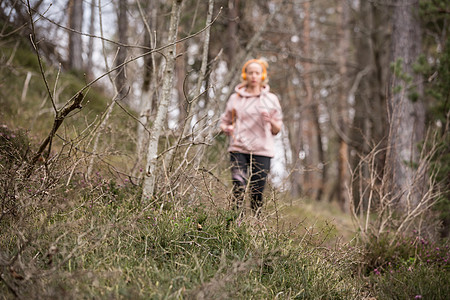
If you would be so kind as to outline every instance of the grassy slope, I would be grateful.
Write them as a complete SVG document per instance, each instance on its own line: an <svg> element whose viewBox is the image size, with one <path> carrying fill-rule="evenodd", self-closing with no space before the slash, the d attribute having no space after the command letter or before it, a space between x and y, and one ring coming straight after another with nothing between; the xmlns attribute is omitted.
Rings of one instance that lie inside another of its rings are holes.
<svg viewBox="0 0 450 300"><path fill-rule="evenodd" d="M53 122L55 113L36 56L29 47L27 41L23 40L15 50L15 43L5 41L0 50L2 63L0 79L0 104L2 108L0 112L0 119L3 125L27 131L35 144L39 144L50 132ZM83 108L70 114L58 131L58 136L53 140L52 155L57 154L68 141L74 141L78 151L89 151L92 147L92 132L112 98L106 94L99 83L83 92L84 98L82 104ZM134 151L134 142L116 142L125 140L132 141L135 132L136 124L125 112L116 106L111 117L112 121L101 136L100 143L104 154L110 154L105 158L107 163L112 162L116 163L119 170L127 170L127 166L130 162L126 155ZM85 86L85 78L79 74L63 72L43 61L43 66L46 80L55 104L58 109L64 105ZM24 94L24 84L28 73L32 76L26 94ZM10 61L10 65L6 65L5 61Z"/></svg>

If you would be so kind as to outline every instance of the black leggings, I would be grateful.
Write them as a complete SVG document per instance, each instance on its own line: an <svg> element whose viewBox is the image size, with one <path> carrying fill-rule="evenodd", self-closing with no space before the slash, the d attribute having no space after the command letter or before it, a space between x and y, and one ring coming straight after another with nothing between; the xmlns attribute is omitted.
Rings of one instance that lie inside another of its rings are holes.
<svg viewBox="0 0 450 300"><path fill-rule="evenodd" d="M251 207L254 212L256 212L262 207L263 201L263 193L267 177L270 170L270 157L233 152L230 153L231 161L231 172L233 184L233 194L236 208L242 206L248 175L248 170L250 170L250 179Z"/></svg>

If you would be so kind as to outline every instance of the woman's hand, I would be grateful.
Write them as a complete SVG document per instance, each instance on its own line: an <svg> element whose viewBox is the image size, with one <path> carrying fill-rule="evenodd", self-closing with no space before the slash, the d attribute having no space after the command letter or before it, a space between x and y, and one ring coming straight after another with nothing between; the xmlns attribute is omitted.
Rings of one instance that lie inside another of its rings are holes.
<svg viewBox="0 0 450 300"><path fill-rule="evenodd" d="M232 135L233 135L234 131L234 126L232 125L222 125L221 128L224 133L229 136Z"/></svg>
<svg viewBox="0 0 450 300"><path fill-rule="evenodd" d="M271 115L266 111L262 111L261 113L263 121L269 123L271 123L272 119Z"/></svg>
<svg viewBox="0 0 450 300"><path fill-rule="evenodd" d="M270 124L271 126L271 133L274 135L278 134L278 133L281 129L281 124L273 119L271 114L270 114L266 111L262 111L261 113L263 121Z"/></svg>

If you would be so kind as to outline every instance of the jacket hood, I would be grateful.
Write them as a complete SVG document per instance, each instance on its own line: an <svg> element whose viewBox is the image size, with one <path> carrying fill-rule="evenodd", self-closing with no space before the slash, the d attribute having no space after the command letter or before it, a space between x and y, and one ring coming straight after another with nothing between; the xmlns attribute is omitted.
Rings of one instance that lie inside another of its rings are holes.
<svg viewBox="0 0 450 300"><path fill-rule="evenodd" d="M258 96L260 95L251 94L245 91L246 86L245 83L241 83L235 87L235 92L241 96L242 97L253 97ZM267 93L271 90L270 89L269 85L263 85L261 89L261 94L263 93Z"/></svg>

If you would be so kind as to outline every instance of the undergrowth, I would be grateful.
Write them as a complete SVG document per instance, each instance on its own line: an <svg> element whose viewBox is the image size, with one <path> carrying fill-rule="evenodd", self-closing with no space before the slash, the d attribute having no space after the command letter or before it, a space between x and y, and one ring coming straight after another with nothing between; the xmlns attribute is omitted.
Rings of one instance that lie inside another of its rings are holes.
<svg viewBox="0 0 450 300"><path fill-rule="evenodd" d="M14 185L15 211L3 212L0 227L0 265L2 276L0 290L3 298L130 298L147 299L151 298L252 299L273 298L320 299L350 299L360 295L361 289L354 272L354 258L347 253L319 247L321 237L312 235L301 242L298 236L277 232L251 217L238 218L237 213L218 207L214 209L201 202L162 196L145 203L139 201L139 187L128 181L105 177L99 173L88 182L81 173L72 174L68 183L69 169L62 163L49 174L43 166L29 179L22 178L21 167L11 169L12 165L20 166L21 162L6 164L8 160L20 159L5 155L12 150L2 147L2 181ZM1 135L15 136L12 131ZM6 176L13 171L16 176Z"/></svg>
<svg viewBox="0 0 450 300"><path fill-rule="evenodd" d="M361 286L355 282L354 256L342 251L332 251L328 248L320 247L322 236L315 234L301 237L285 232L276 231L251 217L238 217L237 212L202 201L199 197L183 197L179 194L163 195L144 203L140 202L140 187L127 180L98 173L88 181L80 171L72 172L71 159L62 154L60 160L40 164L33 175L27 178L23 175L29 141L24 134L2 126L3 144L8 146L0 148L0 172L3 209L0 222L0 261L1 277L0 290L3 298L148 298L243 299L279 298L314 299L322 298L349 299L361 294ZM206 186L213 188L219 182L214 178ZM225 201L216 195L216 201Z"/></svg>
<svg viewBox="0 0 450 300"><path fill-rule="evenodd" d="M448 242L444 240L434 241L422 236L416 231L409 235L406 234L397 239L394 244L390 244L389 232L385 234L374 243L369 243L367 246L365 261L366 262L365 273L369 277L373 294L382 299L445 299L450 293L450 287L448 283L450 279L450 246Z"/></svg>
<svg viewBox="0 0 450 300"><path fill-rule="evenodd" d="M26 133L2 126L1 136L2 140L0 173L2 201L2 213L0 221L0 293L3 299L21 298L52 299L102 298L123 299L353 299L363 299L374 296L378 299L410 299L414 298L443 299L448 295L449 263L449 245L429 241L417 235L400 240L394 245L390 245L388 236L366 248L356 244L336 243L333 248L323 243L329 240L328 234L336 229L310 230L300 234L295 230L282 229L249 216L241 216L224 206L214 206L198 197L164 193L144 203L140 201L140 187L126 178L114 177L98 172L88 181L82 172L72 172L70 157L38 166L33 176L24 179L22 170L27 161L27 153L33 149ZM219 182L213 177L205 186L218 190ZM214 200L226 202L225 195L217 193ZM198 184L197 189L205 188Z"/></svg>

